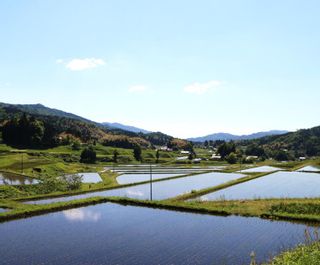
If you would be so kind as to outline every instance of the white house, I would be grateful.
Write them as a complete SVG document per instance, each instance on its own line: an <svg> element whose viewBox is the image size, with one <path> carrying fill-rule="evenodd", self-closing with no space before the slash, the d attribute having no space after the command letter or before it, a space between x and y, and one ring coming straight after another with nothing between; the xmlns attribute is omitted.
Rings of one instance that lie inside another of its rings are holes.
<svg viewBox="0 0 320 265"><path fill-rule="evenodd" d="M216 154L213 154L210 159L211 160L221 160L221 156Z"/></svg>
<svg viewBox="0 0 320 265"><path fill-rule="evenodd" d="M247 156L246 159L246 161L252 160L256 160L260 157L256 156Z"/></svg>
<svg viewBox="0 0 320 265"><path fill-rule="evenodd" d="M168 146L162 146L158 149L161 151L165 151L170 152L174 150L171 148L166 147Z"/></svg>
<svg viewBox="0 0 320 265"><path fill-rule="evenodd" d="M176 160L187 160L188 158L188 156L185 156L181 157L177 157Z"/></svg>

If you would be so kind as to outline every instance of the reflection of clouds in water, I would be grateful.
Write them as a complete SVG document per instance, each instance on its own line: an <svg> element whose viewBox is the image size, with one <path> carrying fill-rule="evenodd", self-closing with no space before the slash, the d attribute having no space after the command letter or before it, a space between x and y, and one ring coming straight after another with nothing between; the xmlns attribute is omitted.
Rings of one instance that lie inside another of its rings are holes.
<svg viewBox="0 0 320 265"><path fill-rule="evenodd" d="M127 195L137 196L141 197L144 196L144 193L140 191L127 190L127 192L126 190Z"/></svg>
<svg viewBox="0 0 320 265"><path fill-rule="evenodd" d="M197 198L201 201L207 201L209 198L206 196L202 196L199 198Z"/></svg>
<svg viewBox="0 0 320 265"><path fill-rule="evenodd" d="M101 217L101 213L83 209L70 209L72 210L67 210L63 211L63 213L66 218L67 219L71 221L98 221Z"/></svg>

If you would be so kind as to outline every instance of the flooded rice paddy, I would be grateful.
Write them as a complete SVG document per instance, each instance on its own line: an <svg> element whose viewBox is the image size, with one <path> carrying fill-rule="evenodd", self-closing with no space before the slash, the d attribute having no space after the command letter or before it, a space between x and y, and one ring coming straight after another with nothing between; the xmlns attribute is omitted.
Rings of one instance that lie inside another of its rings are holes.
<svg viewBox="0 0 320 265"><path fill-rule="evenodd" d="M228 217L213 216L121 205L110 203L97 205L68 210L0 224L1 264L7 265L16 264L22 265L29 264L71 264L76 265L88 264L92 265L105 264L133 265L140 264L208 264L216 265L229 264L250 264L250 252L255 251L257 262L262 262L283 250L304 242L304 232L307 226L302 224L232 216Z"/></svg>
<svg viewBox="0 0 320 265"><path fill-rule="evenodd" d="M102 181L102 180L99 174L97 173L79 173L77 174L82 176L82 182L85 183L97 183Z"/></svg>
<svg viewBox="0 0 320 265"><path fill-rule="evenodd" d="M152 183L152 198L155 200L159 200L166 199L177 196L182 194L191 192L193 190L198 190L215 186L239 178L244 177L244 175L237 173L223 173L213 172L209 173L203 174L156 182ZM55 202L68 201L76 199L80 199L93 197L100 196L116 196L133 198L140 199L151 199L151 185L148 183L128 187L102 191L64 197L47 199L40 200L27 202L27 203L38 204L45 204Z"/></svg>
<svg viewBox="0 0 320 265"><path fill-rule="evenodd" d="M154 180L159 179L163 179L165 178L181 176L181 174L166 174L152 173L152 174L150 177L150 173L146 173L144 174L125 174L121 175L116 179L119 185L120 184L128 184L146 181L150 181L150 179L152 175L152 178Z"/></svg>
<svg viewBox="0 0 320 265"><path fill-rule="evenodd" d="M282 169L270 166L259 166L261 167L257 167L246 169L240 171L238 172L247 173L260 173L276 171L280 170Z"/></svg>
<svg viewBox="0 0 320 265"><path fill-rule="evenodd" d="M306 166L302 168L297 170L299 172L319 172L320 174L320 167L314 166Z"/></svg>
<svg viewBox="0 0 320 265"><path fill-rule="evenodd" d="M37 184L38 182L38 180L21 175L16 174L12 173L4 172L0 172L0 185L26 185Z"/></svg>
<svg viewBox="0 0 320 265"><path fill-rule="evenodd" d="M202 200L238 200L247 199L270 198L297 198L316 197L320 197L320 175L318 174L301 172L278 172L268 175L224 189L219 191L204 195L199 198Z"/></svg>
<svg viewBox="0 0 320 265"><path fill-rule="evenodd" d="M166 166L154 165L121 165L123 166L107 167L106 169L117 173L126 174L146 174L150 173L151 169L154 174L187 174L203 172L218 171L222 170L226 167L224 166L215 166L201 167L197 166L189 167Z"/></svg>

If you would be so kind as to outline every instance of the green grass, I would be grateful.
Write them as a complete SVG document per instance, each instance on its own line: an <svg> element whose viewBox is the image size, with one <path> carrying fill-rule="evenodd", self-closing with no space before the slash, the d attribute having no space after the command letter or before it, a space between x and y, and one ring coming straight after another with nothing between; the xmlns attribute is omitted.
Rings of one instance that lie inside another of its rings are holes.
<svg viewBox="0 0 320 265"><path fill-rule="evenodd" d="M316 240L316 242L309 244L304 245L300 245L297 247L293 249L286 251L282 253L267 264L272 265L319 265L320 261L320 242Z"/></svg>
<svg viewBox="0 0 320 265"><path fill-rule="evenodd" d="M271 212L278 212L294 214L309 214L320 215L320 204L318 203L314 203L311 202L307 203L286 203L288 204L282 203L275 205L271 208Z"/></svg>
<svg viewBox="0 0 320 265"><path fill-rule="evenodd" d="M253 216L269 218L278 219L302 220L304 219L307 221L313 221L317 218L319 219L320 215L318 213L308 216L311 218L306 218L305 214L295 213L294 217L292 213L275 211L274 209L280 204L288 205L295 204L299 205L300 204L310 203L320 205L320 199L285 199L267 199L245 200L223 201L224 200L214 201L175 201L176 205L192 205L195 207L197 206L203 208L218 210L222 210L230 214L240 215L245 216Z"/></svg>

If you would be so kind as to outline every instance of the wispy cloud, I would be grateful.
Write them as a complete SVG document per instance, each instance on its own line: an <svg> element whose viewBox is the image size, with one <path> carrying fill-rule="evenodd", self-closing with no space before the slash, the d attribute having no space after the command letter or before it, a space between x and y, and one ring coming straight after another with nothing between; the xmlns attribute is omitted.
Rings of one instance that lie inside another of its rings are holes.
<svg viewBox="0 0 320 265"><path fill-rule="evenodd" d="M188 85L184 87L184 91L188 93L197 94L202 95L200 94L204 94L211 90L213 90L221 86L223 82L218 80L212 80L204 83L200 83L196 82Z"/></svg>
<svg viewBox="0 0 320 265"><path fill-rule="evenodd" d="M72 71L81 71L98 67L98 66L102 66L106 64L104 60L99 58L85 58L81 59L79 58L75 58L70 60L58 59L56 61L57 64L62 64L68 69Z"/></svg>
<svg viewBox="0 0 320 265"><path fill-rule="evenodd" d="M128 91L131 93L140 93L144 92L148 90L148 87L147 87L143 85L136 85L129 87Z"/></svg>

